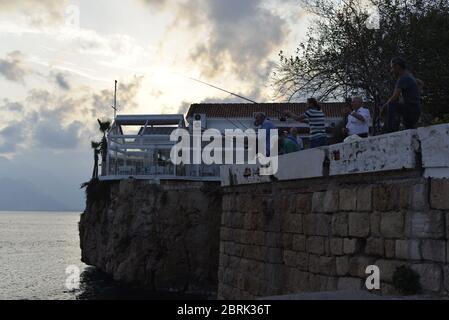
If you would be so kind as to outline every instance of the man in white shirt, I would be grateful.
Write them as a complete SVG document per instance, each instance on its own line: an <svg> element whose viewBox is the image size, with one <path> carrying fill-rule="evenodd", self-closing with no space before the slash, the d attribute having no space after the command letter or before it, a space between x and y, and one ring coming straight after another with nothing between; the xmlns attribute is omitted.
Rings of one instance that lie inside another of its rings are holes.
<svg viewBox="0 0 449 320"><path fill-rule="evenodd" d="M357 135L363 138L367 138L369 135L369 131L371 123L371 117L369 109L363 107L363 97L353 97L351 106L352 110L350 114L348 115L348 119L345 131L348 136Z"/></svg>

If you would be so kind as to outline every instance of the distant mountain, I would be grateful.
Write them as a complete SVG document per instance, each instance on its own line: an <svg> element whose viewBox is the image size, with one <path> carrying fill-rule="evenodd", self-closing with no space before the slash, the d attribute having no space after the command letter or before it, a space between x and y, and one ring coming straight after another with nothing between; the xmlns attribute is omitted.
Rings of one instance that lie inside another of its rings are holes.
<svg viewBox="0 0 449 320"><path fill-rule="evenodd" d="M0 178L0 211L67 211L67 207L56 199L46 193L30 182L8 178Z"/></svg>

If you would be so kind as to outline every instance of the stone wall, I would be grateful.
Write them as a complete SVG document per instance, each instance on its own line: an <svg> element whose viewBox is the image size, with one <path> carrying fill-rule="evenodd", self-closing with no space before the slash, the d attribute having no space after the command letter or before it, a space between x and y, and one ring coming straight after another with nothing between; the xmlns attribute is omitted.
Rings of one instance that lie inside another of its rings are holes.
<svg viewBox="0 0 449 320"><path fill-rule="evenodd" d="M378 265L381 273L381 289L378 294L398 294L392 285L392 277L397 266L407 265L420 274L423 291L436 294L447 294L449 287L449 244L449 179L423 179L421 169L392 172L376 173L280 182L267 184L230 186L224 189L221 231L218 295L220 299L251 299L259 297L307 292L363 289L367 275L365 271L368 265Z"/></svg>
<svg viewBox="0 0 449 320"><path fill-rule="evenodd" d="M217 278L219 243L219 232L221 212L221 198L219 192L219 184L180 181L174 182L164 182L160 185L152 185L148 181L124 180L113 182L102 182L101 187L104 192L95 192L94 197L89 200L85 211L82 215L79 227L83 262L92 265L113 276L115 280L160 290L166 290L215 296L217 288Z"/></svg>

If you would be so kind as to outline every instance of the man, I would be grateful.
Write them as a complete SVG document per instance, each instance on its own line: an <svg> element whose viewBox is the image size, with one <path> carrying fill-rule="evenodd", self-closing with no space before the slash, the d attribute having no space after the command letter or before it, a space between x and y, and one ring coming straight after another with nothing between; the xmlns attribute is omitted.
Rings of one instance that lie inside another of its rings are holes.
<svg viewBox="0 0 449 320"><path fill-rule="evenodd" d="M315 148L327 145L326 120L325 115L320 106L318 102L315 98L308 98L307 103L308 110L302 115L297 115L288 110L284 111L284 114L300 122L305 122L309 123L310 129L310 148Z"/></svg>
<svg viewBox="0 0 449 320"><path fill-rule="evenodd" d="M280 136L280 140L281 154L288 154L300 151L299 145L296 140L297 139L291 139L293 138L289 133L288 131L283 131Z"/></svg>
<svg viewBox="0 0 449 320"><path fill-rule="evenodd" d="M362 138L367 138L369 135L369 131L371 120L371 115L369 109L363 107L363 97L353 97L351 105L351 111L348 115L346 129L345 127L344 131L348 136L357 135Z"/></svg>
<svg viewBox="0 0 449 320"><path fill-rule="evenodd" d="M255 115L255 126L265 130L266 130L266 156L269 157L270 155L270 132L273 130L277 130L276 125L269 119L267 117L264 113L260 112Z"/></svg>
<svg viewBox="0 0 449 320"><path fill-rule="evenodd" d="M415 129L421 113L420 101L421 97L419 85L417 80L407 69L406 61L401 58L394 58L391 62L391 70L397 79L394 92L392 96L382 108L382 114L386 110L387 114L386 127L387 132L395 132L399 130L401 119L406 129Z"/></svg>
<svg viewBox="0 0 449 320"><path fill-rule="evenodd" d="M302 139L299 135L299 130L296 128L291 128L290 131L290 135L289 133L288 138L295 142L298 146L300 151L304 149L304 144Z"/></svg>

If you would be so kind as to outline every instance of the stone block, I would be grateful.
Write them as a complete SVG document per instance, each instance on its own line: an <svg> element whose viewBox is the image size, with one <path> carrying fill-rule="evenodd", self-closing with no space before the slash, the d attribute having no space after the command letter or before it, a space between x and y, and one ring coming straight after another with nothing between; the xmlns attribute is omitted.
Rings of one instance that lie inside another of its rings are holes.
<svg viewBox="0 0 449 320"><path fill-rule="evenodd" d="M406 216L406 236L413 238L424 238L439 239L445 236L445 220L442 212L438 211L428 211L426 212L408 212Z"/></svg>
<svg viewBox="0 0 449 320"><path fill-rule="evenodd" d="M419 138L421 142L421 151L423 167L425 168L425 177L449 177L449 138L448 140L449 132L449 124L441 124L432 126L419 128L418 131Z"/></svg>
<svg viewBox="0 0 449 320"><path fill-rule="evenodd" d="M296 264L298 269L302 271L308 271L309 267L309 256L307 253L303 253L299 252L298 254L297 252Z"/></svg>
<svg viewBox="0 0 449 320"><path fill-rule="evenodd" d="M351 189L341 189L339 192L339 210L342 211L356 211L357 209L357 189L353 188Z"/></svg>
<svg viewBox="0 0 449 320"><path fill-rule="evenodd" d="M422 241L422 256L424 260L427 260L437 262L441 262L445 263L446 261L446 240L435 240L427 239Z"/></svg>
<svg viewBox="0 0 449 320"><path fill-rule="evenodd" d="M349 223L349 236L352 237L357 237L364 238L368 236L370 232L370 218L368 213L349 213L348 219Z"/></svg>
<svg viewBox="0 0 449 320"><path fill-rule="evenodd" d="M404 262L395 260L388 260L382 259L374 262L374 265L378 266L380 270L380 273L381 281L385 281L391 283L396 269L402 266L407 266L408 264Z"/></svg>
<svg viewBox="0 0 449 320"><path fill-rule="evenodd" d="M307 238L306 245L306 251L313 254L322 255L325 253L325 249L324 242L325 238L323 237L316 236L312 236Z"/></svg>
<svg viewBox="0 0 449 320"><path fill-rule="evenodd" d="M429 196L428 185L425 183L419 183L412 186L412 193L410 198L410 202L409 209L413 211L417 211L428 210L429 208L429 199L428 194Z"/></svg>
<svg viewBox="0 0 449 320"><path fill-rule="evenodd" d="M342 278L339 278L337 287L338 291L358 291L362 289L362 285L363 283L362 279L358 278L346 277Z"/></svg>
<svg viewBox="0 0 449 320"><path fill-rule="evenodd" d="M310 194L298 194L296 197L296 213L304 214L308 214L311 213L312 203L312 199L313 193L308 193Z"/></svg>
<svg viewBox="0 0 449 320"><path fill-rule="evenodd" d="M297 263L296 257L297 258L296 252L288 250L284 250L283 255L284 264L287 266L294 267L296 267Z"/></svg>
<svg viewBox="0 0 449 320"><path fill-rule="evenodd" d="M282 223L282 231L285 232L294 233L298 234L303 232L303 215L297 214L287 214L284 219Z"/></svg>
<svg viewBox="0 0 449 320"><path fill-rule="evenodd" d="M349 257L347 256L336 257L336 272L338 276L344 276L348 274L349 272Z"/></svg>
<svg viewBox="0 0 449 320"><path fill-rule="evenodd" d="M380 227L381 233L384 237L389 238L402 238L404 235L404 214L401 212L382 212L381 215L381 223Z"/></svg>
<svg viewBox="0 0 449 320"><path fill-rule="evenodd" d="M323 192L314 192L312 200L312 212L321 213L328 213L335 212L339 206L339 192L336 190L330 190Z"/></svg>
<svg viewBox="0 0 449 320"><path fill-rule="evenodd" d="M371 257L359 256L358 257L354 257L350 259L349 264L349 274L354 277L365 278L367 277L366 270L367 266L373 265L375 258Z"/></svg>
<svg viewBox="0 0 449 320"><path fill-rule="evenodd" d="M332 234L335 236L343 237L347 237L348 235L349 229L348 218L348 214L346 213L335 213L337 214L332 215Z"/></svg>
<svg viewBox="0 0 449 320"><path fill-rule="evenodd" d="M444 283L444 289L447 291L449 291L449 266L447 265L443 267L443 272L444 280L443 285Z"/></svg>
<svg viewBox="0 0 449 320"><path fill-rule="evenodd" d="M296 233L293 237L293 250L299 252L305 252L306 248L306 237L303 235L296 235Z"/></svg>
<svg viewBox="0 0 449 320"><path fill-rule="evenodd" d="M419 146L416 130L407 130L399 132L373 137L359 141L337 144L329 147L330 165L330 176L364 173L395 170L412 169L416 167L416 152Z"/></svg>
<svg viewBox="0 0 449 320"><path fill-rule="evenodd" d="M320 273L321 267L321 263L320 256L311 254L308 259L308 268L309 272L317 274Z"/></svg>
<svg viewBox="0 0 449 320"><path fill-rule="evenodd" d="M335 276L336 274L336 258L334 257L329 257L321 256L320 259L320 274L322 274L331 276Z"/></svg>
<svg viewBox="0 0 449 320"><path fill-rule="evenodd" d="M420 276L420 281L422 288L426 291L439 292L441 288L443 281L443 275L442 270L440 266L436 264L417 264L410 267L417 272Z"/></svg>
<svg viewBox="0 0 449 320"><path fill-rule="evenodd" d="M395 258L395 240L385 240L385 257L388 258Z"/></svg>
<svg viewBox="0 0 449 320"><path fill-rule="evenodd" d="M311 214L309 215L304 215L304 234L309 235L328 236L331 232L331 216L323 214Z"/></svg>
<svg viewBox="0 0 449 320"><path fill-rule="evenodd" d="M365 252L367 254L372 256L381 257L385 256L385 246L384 239L380 238L368 238L366 243Z"/></svg>
<svg viewBox="0 0 449 320"><path fill-rule="evenodd" d="M275 248L280 247L281 243L281 235L280 233L272 232L266 232L265 235L265 245L268 247Z"/></svg>
<svg viewBox="0 0 449 320"><path fill-rule="evenodd" d="M395 245L395 255L397 259L410 260L420 260L421 258L421 248L420 241L418 240L396 240Z"/></svg>
<svg viewBox="0 0 449 320"><path fill-rule="evenodd" d="M330 253L335 256L340 256L344 254L343 249L343 239L341 238L331 238L329 243L330 247Z"/></svg>
<svg viewBox="0 0 449 320"><path fill-rule="evenodd" d="M368 186L364 187L361 187L357 189L357 206L356 204L357 209L355 209L359 212L364 211L371 211L372 209L372 186Z"/></svg>
<svg viewBox="0 0 449 320"><path fill-rule="evenodd" d="M381 237L380 227L381 223L381 214L378 212L373 212L370 216L370 226L371 236L376 237Z"/></svg>
<svg viewBox="0 0 449 320"><path fill-rule="evenodd" d="M343 248L344 254L352 255L357 253L360 252L362 245L362 243L360 239L355 239L345 238L343 244Z"/></svg>
<svg viewBox="0 0 449 320"><path fill-rule="evenodd" d="M281 249L277 248L269 248L267 251L266 259L268 263L276 264L280 264L283 262L282 251Z"/></svg>
<svg viewBox="0 0 449 320"><path fill-rule="evenodd" d="M449 179L432 179L431 181L430 204L433 209L449 210Z"/></svg>

